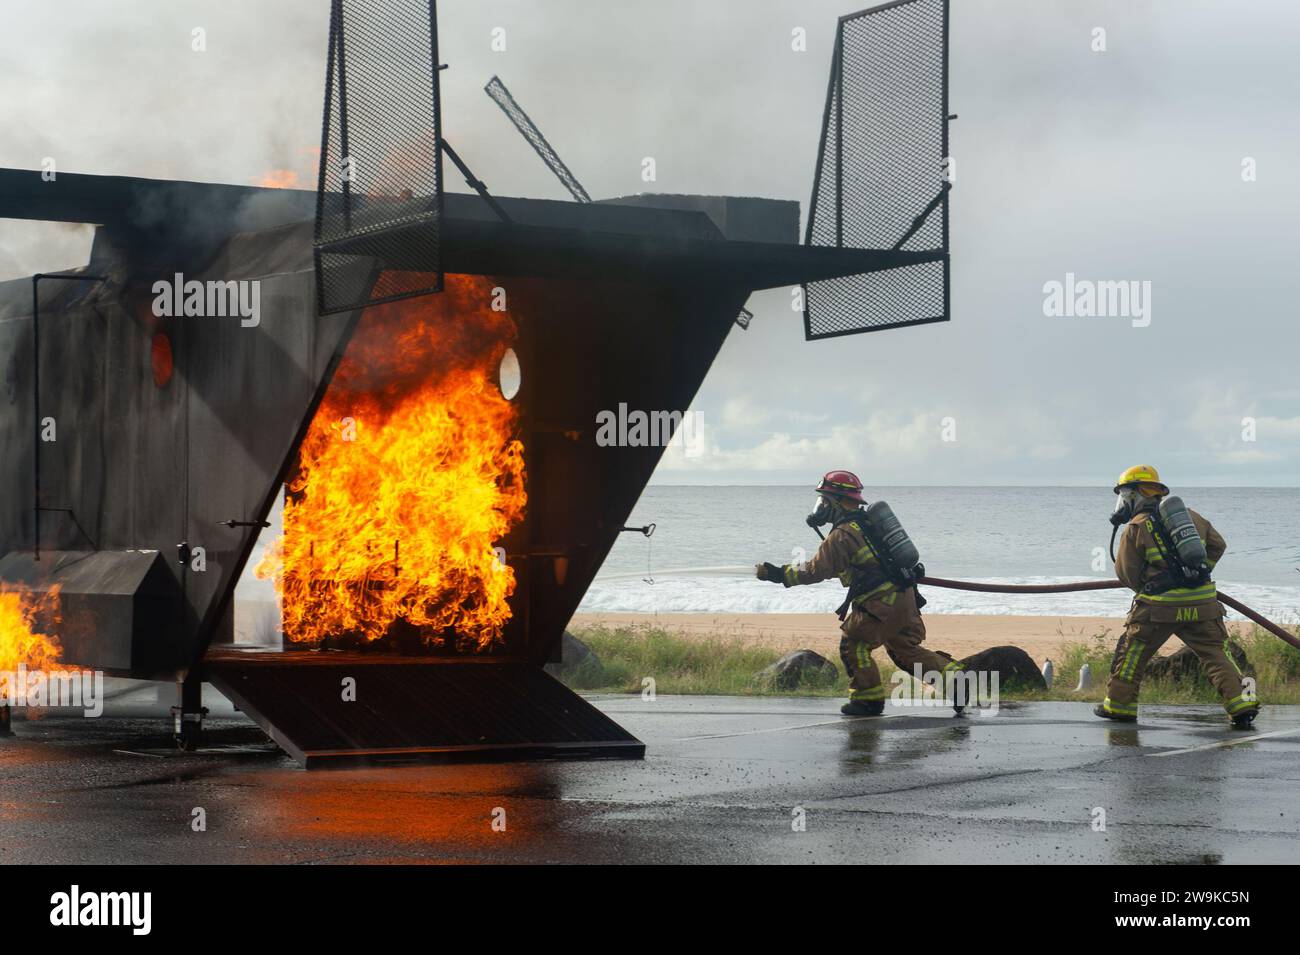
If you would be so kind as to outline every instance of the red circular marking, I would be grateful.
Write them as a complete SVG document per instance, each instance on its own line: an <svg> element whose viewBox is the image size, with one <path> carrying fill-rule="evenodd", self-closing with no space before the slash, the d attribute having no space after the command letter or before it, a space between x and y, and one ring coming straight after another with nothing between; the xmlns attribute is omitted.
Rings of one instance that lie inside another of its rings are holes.
<svg viewBox="0 0 1300 955"><path fill-rule="evenodd" d="M151 361L154 381L156 386L160 388L164 387L172 377L173 369L173 355L171 343L169 338L164 332L158 332L153 336L151 348Z"/></svg>

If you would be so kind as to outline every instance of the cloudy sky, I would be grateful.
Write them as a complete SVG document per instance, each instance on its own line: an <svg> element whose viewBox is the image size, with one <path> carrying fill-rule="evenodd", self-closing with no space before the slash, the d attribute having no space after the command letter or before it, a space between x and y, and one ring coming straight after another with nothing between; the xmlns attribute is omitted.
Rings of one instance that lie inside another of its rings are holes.
<svg viewBox="0 0 1300 955"><path fill-rule="evenodd" d="M656 479L674 483L803 483L830 467L851 467L873 484L1106 484L1129 463L1153 462L1176 484L1300 485L1300 329L1296 316L1296 232L1300 230L1299 5L1290 0L953 0L951 94L957 179L952 202L953 322L808 344L785 290L755 295L751 330L733 332L699 395L707 452L687 458L670 451ZM641 158L656 157L658 192L767 196L808 202L836 17L855 6L821 0L443 0L440 7L446 135L497 194L568 198L480 88L494 72L505 80L595 198L642 192ZM319 0L9 0L0 43L0 166L34 168L50 156L66 171L251 183L279 169L313 184L329 5ZM1044 315L1044 285L1068 274L1084 279L1151 282L1151 322ZM81 264L90 240L85 228L0 221L0 278ZM795 27L807 30L807 52L790 49ZM506 50L490 48L497 27L505 29ZM205 52L191 49L194 29L204 30ZM1093 51L1096 28L1105 29L1105 52ZM944 441L944 418L955 421L955 440ZM1254 440L1242 440L1246 418L1253 419ZM1257 178L1242 180L1248 156Z"/></svg>

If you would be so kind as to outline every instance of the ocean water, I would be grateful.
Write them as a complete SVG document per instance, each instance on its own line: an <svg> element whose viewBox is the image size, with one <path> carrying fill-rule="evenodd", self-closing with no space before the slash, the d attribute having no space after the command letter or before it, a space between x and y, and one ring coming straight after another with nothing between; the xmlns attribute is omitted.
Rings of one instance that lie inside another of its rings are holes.
<svg viewBox="0 0 1300 955"><path fill-rule="evenodd" d="M816 497L809 487L647 487L628 524L657 524L653 538L623 534L579 607L580 611L683 612L816 612L833 610L843 598L843 588L835 581L792 589L752 579L752 564L766 560L781 564L812 554L820 542L804 521ZM1108 488L1063 487L869 487L866 498L888 500L918 547L928 573L937 576L999 583L1050 583L1114 577L1107 549L1114 496ZM1300 488L1189 488L1176 490L1187 504L1207 517L1229 544L1215 575L1221 590L1275 619L1291 622L1300 614ZM1054 595L979 594L925 587L928 613L1090 616L1122 616L1132 596L1123 590Z"/></svg>

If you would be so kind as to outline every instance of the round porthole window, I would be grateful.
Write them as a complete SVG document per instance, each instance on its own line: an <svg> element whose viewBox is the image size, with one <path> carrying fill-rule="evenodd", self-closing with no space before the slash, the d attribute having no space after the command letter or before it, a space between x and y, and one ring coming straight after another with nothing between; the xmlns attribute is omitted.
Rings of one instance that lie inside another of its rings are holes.
<svg viewBox="0 0 1300 955"><path fill-rule="evenodd" d="M509 400L513 400L519 392L522 383L520 363L517 355L512 348L507 348L500 362L498 372L498 384L503 397Z"/></svg>

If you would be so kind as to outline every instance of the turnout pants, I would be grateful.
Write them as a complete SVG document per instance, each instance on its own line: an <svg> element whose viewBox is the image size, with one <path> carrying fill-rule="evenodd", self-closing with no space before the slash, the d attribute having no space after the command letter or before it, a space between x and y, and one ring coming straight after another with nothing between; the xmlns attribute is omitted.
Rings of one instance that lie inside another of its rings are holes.
<svg viewBox="0 0 1300 955"><path fill-rule="evenodd" d="M962 668L959 663L922 646L925 636L925 627L916 604L915 590L910 588L853 608L841 626L840 655L850 679L850 699L856 701L884 700L886 695L879 670L870 653L883 644L896 664L910 672L918 662L925 671L945 673Z"/></svg>
<svg viewBox="0 0 1300 955"><path fill-rule="evenodd" d="M1142 605L1136 605L1130 613L1112 661L1110 680L1103 706L1108 712L1136 717L1140 685L1149 662L1170 637L1176 635L1196 654L1206 675L1221 697L1226 711L1231 716L1259 706L1253 694L1246 694L1241 673L1227 649L1228 633L1221 616L1206 620L1152 620L1152 616L1167 616Z"/></svg>

